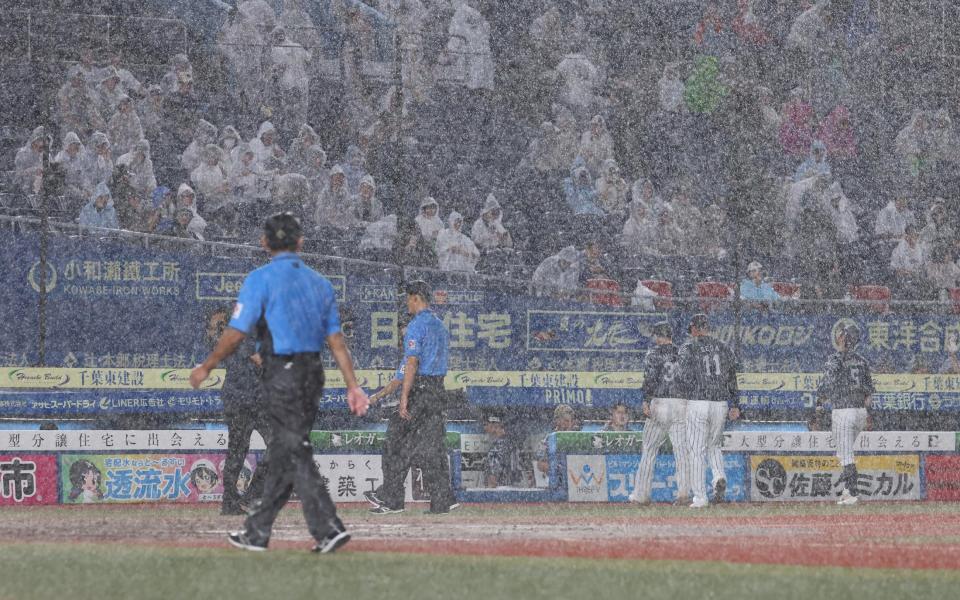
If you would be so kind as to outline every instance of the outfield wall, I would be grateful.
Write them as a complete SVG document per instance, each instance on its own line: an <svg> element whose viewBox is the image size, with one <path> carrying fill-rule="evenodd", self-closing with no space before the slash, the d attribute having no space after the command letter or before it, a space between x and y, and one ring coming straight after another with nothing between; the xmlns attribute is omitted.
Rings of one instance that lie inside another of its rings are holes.
<svg viewBox="0 0 960 600"><path fill-rule="evenodd" d="M224 431L192 430L121 431L111 430L83 430L61 431L11 430L0 432L0 506L157 502L190 504L220 501L223 491L221 476L228 438ZM479 435L447 432L452 482L461 500L471 502L563 501L578 502L626 502L633 487L633 476L639 463L643 432L560 432L546 436L550 472L536 478L542 487L488 489L474 486L483 460L476 460ZM736 502L831 501L841 492L839 463L833 454L833 438L828 432L732 431L724 435L724 456L729 499ZM866 432L858 438L859 489L864 500L960 500L960 458L957 432ZM364 491L375 489L383 480L380 459L385 433L370 431L316 431L311 434L317 466L336 502L360 502ZM652 497L656 502L670 502L677 496L672 453L661 453L656 460ZM417 468L407 477L407 500L426 500ZM251 471L263 457L263 442L255 435L246 466Z"/></svg>

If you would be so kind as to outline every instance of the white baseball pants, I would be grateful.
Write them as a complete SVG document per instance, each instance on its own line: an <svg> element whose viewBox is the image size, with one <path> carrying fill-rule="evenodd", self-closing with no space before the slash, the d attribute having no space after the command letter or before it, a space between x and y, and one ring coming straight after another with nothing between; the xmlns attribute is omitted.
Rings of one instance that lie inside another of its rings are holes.
<svg viewBox="0 0 960 600"><path fill-rule="evenodd" d="M857 437L866 427L867 419L867 408L832 409L832 432L837 448L836 454L842 466L855 464L854 450Z"/></svg>
<svg viewBox="0 0 960 600"><path fill-rule="evenodd" d="M714 486L719 479L726 479L721 449L723 429L727 418L728 408L725 402L689 400L687 404L687 440L690 450L690 459L689 463L692 490L695 499L707 499L705 466L708 458L712 472Z"/></svg>
<svg viewBox="0 0 960 600"><path fill-rule="evenodd" d="M688 460L689 450L686 437L686 416L687 400L677 398L654 398L650 404L650 415L643 426L642 455L636 475L632 500L639 502L645 502L650 500L654 468L658 451L668 436L673 447L676 471L677 497L689 497L689 469Z"/></svg>

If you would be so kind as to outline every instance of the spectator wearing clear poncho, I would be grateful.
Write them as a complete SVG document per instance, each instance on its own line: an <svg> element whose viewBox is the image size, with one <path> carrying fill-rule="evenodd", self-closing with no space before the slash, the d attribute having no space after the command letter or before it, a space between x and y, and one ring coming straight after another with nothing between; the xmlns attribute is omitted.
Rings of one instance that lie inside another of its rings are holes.
<svg viewBox="0 0 960 600"><path fill-rule="evenodd" d="M263 171L277 171L282 169L285 164L286 154L276 141L277 132L273 124L269 121L264 121L260 126L255 137L249 141L249 147L253 151L258 163Z"/></svg>
<svg viewBox="0 0 960 600"><path fill-rule="evenodd" d="M347 149L344 161L341 165L346 178L347 185L351 193L355 193L359 191L359 186L364 177L369 175L366 164L366 157L362 149L358 146L354 145L350 145Z"/></svg>
<svg viewBox="0 0 960 600"><path fill-rule="evenodd" d="M607 128L605 119L600 115L595 115L591 121L590 128L582 133L579 146L579 154L584 160L591 173L602 173L604 162L614 157L614 144L613 139Z"/></svg>
<svg viewBox="0 0 960 600"><path fill-rule="evenodd" d="M199 215L196 203L196 195L192 187L185 183L179 186L177 194L177 207L178 211L187 210L191 213L191 217L187 225L187 231L195 238L202 241L207 227L207 221Z"/></svg>
<svg viewBox="0 0 960 600"><path fill-rule="evenodd" d="M532 284L537 295L542 295L557 291L573 292L577 289L580 277L581 267L581 256L574 246L566 246L558 253L544 259L536 269L532 277Z"/></svg>
<svg viewBox="0 0 960 600"><path fill-rule="evenodd" d="M633 200L629 206L629 216L624 224L620 239L621 245L631 253L637 255L657 255L657 242L658 238L654 212L641 200Z"/></svg>
<svg viewBox="0 0 960 600"><path fill-rule="evenodd" d="M288 172L297 172L309 177L305 171L309 165L308 150L314 146L319 144L319 139L314 129L308 124L304 123L300 127L299 131L295 139L291 142L288 152L287 150L286 168Z"/></svg>
<svg viewBox="0 0 960 600"><path fill-rule="evenodd" d="M304 163L302 167L298 172L304 175L310 183L313 190L318 191L323 189L328 181L330 169L327 165L327 154L320 145L312 145L304 152Z"/></svg>
<svg viewBox="0 0 960 600"><path fill-rule="evenodd" d="M474 223L471 230L471 239L480 250L485 252L498 248L512 248L513 242L511 235L502 223L503 215L501 205L492 193L487 196L479 218Z"/></svg>
<svg viewBox="0 0 960 600"><path fill-rule="evenodd" d="M99 106L101 114L104 118L109 119L116 112L121 99L126 95L120 83L120 77L118 71L112 67L106 67L102 72L102 77L99 85L97 89Z"/></svg>
<svg viewBox="0 0 960 600"><path fill-rule="evenodd" d="M218 129L215 125L201 118L195 127L192 140L189 144L183 151L180 158L181 167L189 174L201 164L200 153L209 144L213 144L217 142Z"/></svg>
<svg viewBox="0 0 960 600"><path fill-rule="evenodd" d="M318 227L326 227L341 230L347 230L358 225L352 196L347 186L346 176L343 168L339 165L335 165L331 170L327 183L318 196L317 209L314 221Z"/></svg>
<svg viewBox="0 0 960 600"><path fill-rule="evenodd" d="M79 217L79 224L84 227L107 229L119 229L119 224L110 191L105 182L100 182L96 187L88 202L81 211Z"/></svg>
<svg viewBox="0 0 960 600"><path fill-rule="evenodd" d="M607 159L603 163L600 177L596 179L595 186L597 193L597 204L608 214L617 214L622 215L626 213L627 201L629 187L626 181L620 174L620 167L615 159Z"/></svg>
<svg viewBox="0 0 960 600"><path fill-rule="evenodd" d="M115 158L131 151L138 142L144 139L144 134L140 119L135 110L131 98L125 94L119 97L116 111L109 120L107 132L112 143L112 151Z"/></svg>
<svg viewBox="0 0 960 600"><path fill-rule="evenodd" d="M136 143L132 150L120 156L117 160L117 164L125 167L129 175L129 182L132 188L143 198L148 198L157 186L150 150L149 140L143 139Z"/></svg>
<svg viewBox="0 0 960 600"><path fill-rule="evenodd" d="M382 204L376 196L377 187L373 177L367 174L361 181L358 192L353 198L352 202L357 220L361 226L381 220L384 216L384 210Z"/></svg>
<svg viewBox="0 0 960 600"><path fill-rule="evenodd" d="M236 149L243 140L236 129L232 126L228 125L222 128L219 138L219 145L222 151L221 166L225 173L230 174L236 157Z"/></svg>
<svg viewBox="0 0 960 600"><path fill-rule="evenodd" d="M100 182L108 182L113 174L114 163L112 159L111 144L106 134L98 131L91 136L90 143L86 146L85 163L85 189L93 190Z"/></svg>
<svg viewBox="0 0 960 600"><path fill-rule="evenodd" d="M579 116L584 117L604 102L597 94L601 87L602 81L601 70L583 54L579 53L571 53L563 57L554 70L560 84L558 101Z"/></svg>
<svg viewBox="0 0 960 600"><path fill-rule="evenodd" d="M67 71L67 81L59 90L57 94L57 106L61 130L72 131L85 138L95 131L100 131L106 129L106 124L100 112L98 100L87 86L84 72L78 65L74 65Z"/></svg>
<svg viewBox="0 0 960 600"><path fill-rule="evenodd" d="M239 204L249 204L255 202L258 196L258 178L261 172L254 153L246 142L241 142L236 149L236 158L233 162L228 178L229 186L235 202Z"/></svg>
<svg viewBox="0 0 960 600"><path fill-rule="evenodd" d="M436 250L439 268L444 271L450 271L475 272L475 268L480 257L480 253L473 241L461 231L463 223L463 219L460 213L454 211L449 214L447 219L448 227L438 233L436 245Z"/></svg>
<svg viewBox="0 0 960 600"><path fill-rule="evenodd" d="M164 95L160 86L155 84L147 87L145 97L139 100L137 104L137 111L141 121L141 125L147 138L156 140L161 134L163 123L162 123L164 112Z"/></svg>
<svg viewBox="0 0 960 600"><path fill-rule="evenodd" d="M278 76L277 84L284 101L275 107L275 114L283 131L288 134L292 133L291 129L298 123L306 123L309 108L310 66L312 55L296 42L288 38L283 26L277 26L271 33L272 46L270 52L271 65Z"/></svg>
<svg viewBox="0 0 960 600"><path fill-rule="evenodd" d="M168 64L168 69L161 79L161 83L164 93L169 94L176 91L180 82L188 79L192 82L194 76L192 65L187 55L180 53L172 56Z"/></svg>
<svg viewBox="0 0 960 600"><path fill-rule="evenodd" d="M597 195L593 179L582 157L577 157L570 169L570 177L563 180L563 188L566 202L571 211L577 215L592 215L603 216L604 212L596 203Z"/></svg>
<svg viewBox="0 0 960 600"><path fill-rule="evenodd" d="M21 191L26 194L32 194L39 193L43 174L43 153L46 142L46 129L42 126L38 126L33 131L26 144L16 152L14 163L16 182ZM71 132L79 146L77 156L79 163L79 151L82 151L82 146L76 134ZM64 149L56 156L59 157L64 154ZM65 137L64 147L66 150L67 144Z"/></svg>
<svg viewBox="0 0 960 600"><path fill-rule="evenodd" d="M222 151L218 145L212 143L205 145L200 154L200 164L191 172L190 180L195 190L201 194L205 201L205 212L212 214L226 207L232 197L230 185L227 175L221 167Z"/></svg>
<svg viewBox="0 0 960 600"><path fill-rule="evenodd" d="M446 49L440 60L438 79L452 80L471 90L483 89L492 91L494 87L494 64L490 44L490 26L479 11L472 7L464 0L454 0L455 11L448 27L449 38Z"/></svg>
<svg viewBox="0 0 960 600"><path fill-rule="evenodd" d="M119 78L119 84L123 93L140 98L146 95L146 90L142 83L134 76L132 72L123 67L122 61L123 57L120 52L114 52L110 54L108 68L112 68L116 73Z"/></svg>
<svg viewBox="0 0 960 600"><path fill-rule="evenodd" d="M437 201L432 197L426 197L420 202L419 211L415 219L421 237L432 245L435 244L438 235L444 228L443 222L439 215L439 206Z"/></svg>

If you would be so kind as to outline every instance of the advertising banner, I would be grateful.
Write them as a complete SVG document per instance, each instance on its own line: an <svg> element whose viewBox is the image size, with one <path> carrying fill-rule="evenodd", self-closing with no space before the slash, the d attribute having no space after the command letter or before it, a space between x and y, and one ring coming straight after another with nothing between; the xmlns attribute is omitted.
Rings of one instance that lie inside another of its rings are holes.
<svg viewBox="0 0 960 600"><path fill-rule="evenodd" d="M641 456L633 454L613 454L609 455L570 455L566 456L568 497L569 502L597 501L602 502L627 502L634 488L635 478ZM676 470L673 455L661 454L656 457L651 495L651 500L655 502L673 502L677 496ZM731 501L744 501L748 499L746 468L746 456L738 454L726 454L724 458L724 468L727 481L727 499ZM708 484L712 479L713 475L708 466L706 476Z"/></svg>
<svg viewBox="0 0 960 600"><path fill-rule="evenodd" d="M60 455L61 503L68 504L142 502L168 502L189 503L221 501L223 490L221 476L225 455L221 453L172 454L157 453L153 454L78 454ZM247 469L251 472L255 466L254 457L248 457Z"/></svg>
<svg viewBox="0 0 960 600"><path fill-rule="evenodd" d="M0 506L23 505L49 505L58 503L58 489L57 484L58 470L57 457L52 455L16 454L0 454Z"/></svg>
<svg viewBox="0 0 960 600"><path fill-rule="evenodd" d="M942 501L955 501L960 500L960 456L954 455L930 455L925 457L924 465L927 499Z"/></svg>
<svg viewBox="0 0 960 600"><path fill-rule="evenodd" d="M46 431L34 430L0 430L0 451L27 451L36 452L59 451L123 451L135 453L141 452L172 451L176 452L193 451L226 451L228 439L226 430L68 430ZM261 436L255 432L251 437L250 449L261 450L265 447Z"/></svg>
<svg viewBox="0 0 960 600"><path fill-rule="evenodd" d="M841 495L844 485L840 479L842 468L837 458L823 455L790 456L780 455L752 455L750 459L752 482L750 498L754 501L834 501ZM922 498L919 454L908 455L864 455L856 457L858 476L857 489L862 500L917 500Z"/></svg>
<svg viewBox="0 0 960 600"><path fill-rule="evenodd" d="M752 453L763 452L788 453L799 452L819 452L830 453L836 451L836 444L831 432L825 431L803 432L773 431L724 431L722 445L723 451ZM910 431L867 431L860 434L855 443L855 449L860 452L903 453L930 452L952 452L956 450L956 434L952 432Z"/></svg>
<svg viewBox="0 0 960 600"><path fill-rule="evenodd" d="M264 263L265 257L229 258L147 249L119 241L53 236L49 247L46 346L46 361L64 372L25 368L37 362L38 323L33 309L39 302L39 243L35 234L14 231L0 246L0 276L6 284L0 304L0 388L33 394L45 390L98 391L102 396L55 396L47 402L38 396L0 398L1 414L109 413L139 411L217 412L220 408L217 398L186 389L187 371L210 351L202 324L211 308L230 304L247 273ZM601 408L621 401L636 407L641 401L639 376L653 323L666 319L680 332L691 315L682 311L640 312L633 308L606 309L590 304L539 297L459 276L433 273L428 277L435 290L435 310L451 334L449 389L467 388L469 402L478 405L550 407L560 403ZM857 315L789 312L746 312L738 325L732 314L721 310L711 314L713 334L729 344L739 335L742 393L745 404L757 411L810 408L824 358L834 351L833 336L838 327L854 321L865 333L859 351L883 372L935 371L947 358L947 339L960 335L960 315L938 313L906 315L865 313ZM340 261L307 256L305 261L332 281L339 299L353 314L352 354L369 388L383 384L399 363L397 286L403 277L401 270L366 269ZM877 375L876 409L960 411L960 375ZM331 368L323 408L342 408L346 396L335 370ZM186 395L128 395L146 390L178 391ZM208 391L217 389L220 374L215 374Z"/></svg>

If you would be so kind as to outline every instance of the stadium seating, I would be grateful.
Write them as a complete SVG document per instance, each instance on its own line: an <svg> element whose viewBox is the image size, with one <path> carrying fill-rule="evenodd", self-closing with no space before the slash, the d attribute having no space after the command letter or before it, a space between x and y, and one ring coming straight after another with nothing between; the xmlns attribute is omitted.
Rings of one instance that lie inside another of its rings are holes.
<svg viewBox="0 0 960 600"><path fill-rule="evenodd" d="M654 301L654 306L659 310L667 310L672 309L674 305L673 299L673 286L670 282L662 280L649 279L641 281L643 285L657 294L657 298Z"/></svg>
<svg viewBox="0 0 960 600"><path fill-rule="evenodd" d="M708 312L721 306L727 301L734 297L735 289L733 285L728 283L707 281L709 282L700 282L696 284L696 294L700 301L699 303L701 311Z"/></svg>
<svg viewBox="0 0 960 600"><path fill-rule="evenodd" d="M867 301L872 311L880 313L885 313L889 311L889 305L892 295L889 287L881 285L861 285L850 287L850 295L852 300Z"/></svg>

